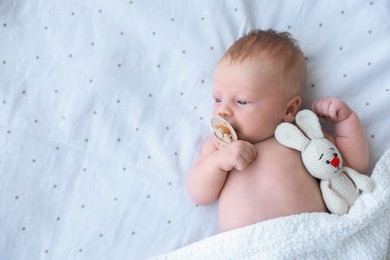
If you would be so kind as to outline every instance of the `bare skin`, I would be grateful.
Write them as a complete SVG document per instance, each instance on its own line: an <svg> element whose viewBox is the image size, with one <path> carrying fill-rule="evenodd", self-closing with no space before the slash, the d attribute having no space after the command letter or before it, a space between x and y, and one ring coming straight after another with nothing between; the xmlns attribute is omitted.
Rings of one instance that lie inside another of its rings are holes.
<svg viewBox="0 0 390 260"><path fill-rule="evenodd" d="M248 61L238 64L230 63L222 60L217 67L215 75L214 94L215 101L213 115L219 115L229 122L237 131L239 140L229 145L221 145L212 135L208 138L187 177L188 193L197 204L208 204L219 199L219 224L221 232L274 218L307 212L323 212L327 211L321 195L318 181L307 172L302 163L299 152L285 147L278 143L273 136L276 126L282 122L293 122L300 106L301 100L299 96L288 96L283 89L283 80L273 67L273 63L264 59L260 62ZM338 147L349 166L363 173L368 169L368 152L366 140L358 118L344 102L334 98L324 98L313 103L313 111L328 120L334 122L336 137L329 137Z"/></svg>

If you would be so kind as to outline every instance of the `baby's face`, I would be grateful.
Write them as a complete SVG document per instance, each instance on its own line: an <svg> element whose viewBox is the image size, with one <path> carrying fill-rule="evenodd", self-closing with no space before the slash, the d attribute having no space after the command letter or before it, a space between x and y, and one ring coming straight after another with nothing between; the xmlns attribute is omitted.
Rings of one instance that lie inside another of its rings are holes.
<svg viewBox="0 0 390 260"><path fill-rule="evenodd" d="M222 117L230 123L236 131L239 139L254 143L261 141L273 136L277 125L282 122L287 109L287 95L282 91L284 82L280 72L274 69L274 64L265 60L260 62L247 60L240 62L231 63L227 60L223 59L216 67L214 82L214 89L213 94L214 100L213 115Z"/></svg>

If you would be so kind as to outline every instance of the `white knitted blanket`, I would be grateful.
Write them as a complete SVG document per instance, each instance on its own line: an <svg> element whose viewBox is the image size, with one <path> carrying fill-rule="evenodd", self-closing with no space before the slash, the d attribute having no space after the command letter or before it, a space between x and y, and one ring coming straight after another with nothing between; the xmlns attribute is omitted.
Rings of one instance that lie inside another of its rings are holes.
<svg viewBox="0 0 390 260"><path fill-rule="evenodd" d="M164 255L158 256L154 259L386 259L390 259L390 238L390 149L388 149L376 165L371 176L375 182L377 188L371 193L365 193L360 196L347 214L339 216L323 213L308 213L275 219L223 233L214 236L192 244Z"/></svg>

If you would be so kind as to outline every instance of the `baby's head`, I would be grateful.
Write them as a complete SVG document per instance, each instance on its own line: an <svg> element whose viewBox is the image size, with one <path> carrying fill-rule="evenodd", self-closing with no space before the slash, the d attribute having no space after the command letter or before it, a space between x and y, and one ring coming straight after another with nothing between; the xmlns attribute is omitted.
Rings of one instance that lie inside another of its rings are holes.
<svg viewBox="0 0 390 260"><path fill-rule="evenodd" d="M286 84L283 86L290 95L299 95L302 93L306 83L306 65L305 58L297 42L289 32L279 32L270 29L268 30L253 30L235 42L225 53L221 61L225 61L232 63L255 62L253 63L268 61L274 70L278 70L280 76L284 79Z"/></svg>
<svg viewBox="0 0 390 260"><path fill-rule="evenodd" d="M236 130L239 138L254 143L268 138L272 136L277 125L282 122L293 122L301 103L301 95L306 83L306 69L305 58L297 43L289 33L270 30L255 30L236 41L226 52L217 66L215 71L214 94L215 104L213 113L222 117L231 123Z"/></svg>

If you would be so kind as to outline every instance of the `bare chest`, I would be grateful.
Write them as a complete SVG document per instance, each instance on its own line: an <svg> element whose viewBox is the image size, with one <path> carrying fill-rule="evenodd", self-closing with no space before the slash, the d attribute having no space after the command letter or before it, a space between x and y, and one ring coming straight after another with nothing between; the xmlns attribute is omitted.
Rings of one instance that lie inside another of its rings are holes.
<svg viewBox="0 0 390 260"><path fill-rule="evenodd" d="M318 181L307 172L301 160L301 156L299 152L285 147L279 144L274 138L255 145L257 153L256 159L242 171L234 170L230 172L219 199L219 217L221 229L224 230L273 218L302 212L317 211L324 210L323 204Z"/></svg>
<svg viewBox="0 0 390 260"><path fill-rule="evenodd" d="M245 182L255 183L256 186L260 185L265 182L269 182L290 183L291 181L295 182L301 176L308 176L309 174L306 170L301 160L301 156L299 152L285 147L279 144L274 138L262 142L255 145L257 155L255 159L248 167L241 171L235 170L231 171L228 178L227 185L238 185L242 182L243 186L248 184ZM235 184L229 184L230 182Z"/></svg>

